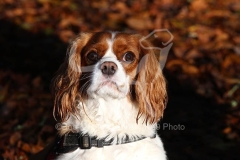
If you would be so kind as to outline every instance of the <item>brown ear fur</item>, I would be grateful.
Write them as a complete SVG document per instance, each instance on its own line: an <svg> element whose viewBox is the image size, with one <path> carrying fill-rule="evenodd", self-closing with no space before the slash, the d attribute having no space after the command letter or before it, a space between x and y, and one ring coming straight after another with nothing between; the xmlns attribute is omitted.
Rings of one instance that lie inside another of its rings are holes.
<svg viewBox="0 0 240 160"><path fill-rule="evenodd" d="M145 122L148 123L154 123L158 121L162 117L165 107L167 99L166 87L166 83L161 70L160 65L157 60L152 49L150 49L151 45L147 42L142 40L141 45L145 45L144 46L144 48L140 46L141 59L138 67L139 73L138 73L136 82L135 87L136 99L139 104L139 111L137 117L137 121L143 114L145 117ZM145 47L150 48L148 49L144 49Z"/></svg>
<svg viewBox="0 0 240 160"><path fill-rule="evenodd" d="M71 113L76 116L77 107L76 109L77 101L77 100L81 100L81 97L78 90L79 88L80 77L82 73L81 72L81 53L82 49L85 45L90 37L90 33L83 33L75 39L70 45L68 49L68 52L64 62L60 67L58 70L56 75L52 82L52 91L54 94L54 108L53 113L54 117L56 120L60 120L61 122L66 121L69 117L70 113Z"/></svg>

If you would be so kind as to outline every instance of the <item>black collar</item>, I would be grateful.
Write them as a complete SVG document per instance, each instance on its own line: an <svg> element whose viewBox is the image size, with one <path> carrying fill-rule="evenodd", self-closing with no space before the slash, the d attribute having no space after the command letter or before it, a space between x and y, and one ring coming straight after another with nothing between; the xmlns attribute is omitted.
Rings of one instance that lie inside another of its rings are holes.
<svg viewBox="0 0 240 160"><path fill-rule="evenodd" d="M66 153L71 152L75 150L79 147L82 149L89 149L92 147L98 147L98 148L111 145L117 145L129 143L134 142L147 138L146 136L137 136L133 139L130 139L128 135L123 139L117 139L116 143L114 143L114 138L107 140L107 136L106 138L98 139L95 137L91 137L87 134L82 135L81 133L69 133L62 136L63 137L58 137L58 139L56 142L55 149L54 149L56 154ZM155 138L156 136L156 134L154 134L154 135L149 138Z"/></svg>

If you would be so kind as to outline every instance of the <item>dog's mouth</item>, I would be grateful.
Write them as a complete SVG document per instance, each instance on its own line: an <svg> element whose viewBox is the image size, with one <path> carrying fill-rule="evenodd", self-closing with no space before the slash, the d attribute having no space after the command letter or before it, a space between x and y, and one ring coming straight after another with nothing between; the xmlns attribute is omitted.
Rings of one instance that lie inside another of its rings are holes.
<svg viewBox="0 0 240 160"><path fill-rule="evenodd" d="M109 88L110 89L116 89L117 91L118 87L117 83L111 80L107 80L101 83L100 84L98 88L105 87Z"/></svg>
<svg viewBox="0 0 240 160"><path fill-rule="evenodd" d="M117 76L100 76L96 75L92 80L92 84L89 87L88 91L87 91L90 96L97 96L107 98L105 97L116 98L121 98L126 96L129 88L128 79L124 80L124 78L121 78L121 79Z"/></svg>

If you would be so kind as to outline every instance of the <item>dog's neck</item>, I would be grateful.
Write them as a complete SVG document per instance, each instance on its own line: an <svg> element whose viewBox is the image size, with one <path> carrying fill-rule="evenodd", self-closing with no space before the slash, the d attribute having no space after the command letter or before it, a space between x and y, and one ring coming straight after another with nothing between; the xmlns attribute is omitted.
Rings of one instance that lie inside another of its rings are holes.
<svg viewBox="0 0 240 160"><path fill-rule="evenodd" d="M150 137L155 134L156 124L146 124L144 120L143 114L138 121L138 124L136 121L138 110L137 104L133 103L127 97L120 99L114 99L108 100L101 98L89 99L84 102L84 107L80 102L78 106L79 110L78 117L71 115L69 119L63 124L66 126L72 126L67 128L71 128L77 132L87 133L91 136L95 136L101 138L108 136L110 138L122 138L127 135L131 137L132 136L143 136ZM59 134L64 134L70 130L62 129Z"/></svg>

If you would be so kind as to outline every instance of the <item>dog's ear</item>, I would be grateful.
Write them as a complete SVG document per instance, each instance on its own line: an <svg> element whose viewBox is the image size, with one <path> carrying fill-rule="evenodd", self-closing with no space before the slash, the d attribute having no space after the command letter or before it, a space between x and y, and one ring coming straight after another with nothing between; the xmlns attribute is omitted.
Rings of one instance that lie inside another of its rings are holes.
<svg viewBox="0 0 240 160"><path fill-rule="evenodd" d="M146 41L139 41L140 49L139 53L140 51L141 58L138 67L138 74L136 79L135 88L136 99L139 105L139 111L137 117L137 121L141 116L145 116L145 119L146 123L154 123L158 121L162 117L165 107L167 99L166 86L166 82L164 77L160 68L160 65L155 55L150 43Z"/></svg>
<svg viewBox="0 0 240 160"><path fill-rule="evenodd" d="M74 116L76 114L77 108L76 109L77 101L80 100L81 102L81 97L79 94L79 89L80 77L82 73L81 68L81 53L83 48L89 40L91 33L82 33L71 43L68 49L66 57L64 63L62 64L58 70L56 75L52 82L52 91L54 94L54 108L53 113L54 117L56 120L60 120L61 122L66 121L69 117L69 116L71 112Z"/></svg>

